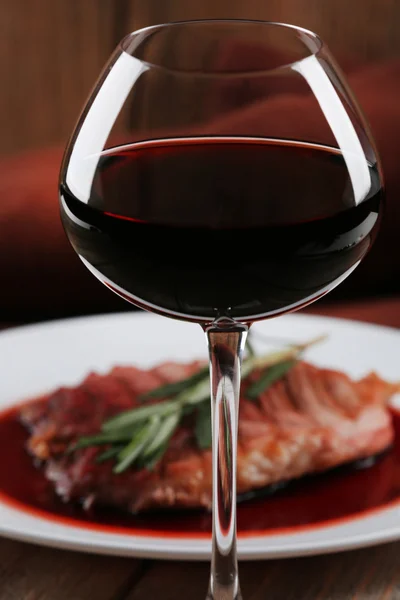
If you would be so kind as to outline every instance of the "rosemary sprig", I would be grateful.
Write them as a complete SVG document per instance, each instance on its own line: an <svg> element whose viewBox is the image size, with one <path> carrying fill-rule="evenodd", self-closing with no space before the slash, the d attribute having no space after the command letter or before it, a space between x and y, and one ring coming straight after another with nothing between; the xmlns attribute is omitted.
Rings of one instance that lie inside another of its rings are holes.
<svg viewBox="0 0 400 600"><path fill-rule="evenodd" d="M290 359L276 364L266 369L262 374L259 379L254 382L246 391L246 397L253 400L259 397L262 392L263 392L275 382L282 378L294 365L297 361L297 359Z"/></svg>
<svg viewBox="0 0 400 600"><path fill-rule="evenodd" d="M285 361L296 359L297 360L300 358L304 351L326 339L326 336L319 336L307 342L302 344L294 344L283 350L281 350L264 355L258 356L252 356L243 361L241 372L242 379L244 380L254 369L264 369Z"/></svg>
<svg viewBox="0 0 400 600"><path fill-rule="evenodd" d="M195 374L181 381L161 386L142 396L143 400L154 398L168 398L162 402L143 405L121 413L104 422L98 435L81 437L71 450L76 450L94 446L108 446L96 459L99 463L109 460L115 460L114 472L118 474L135 465L152 470L162 457L168 446L170 440L185 415L195 411L195 438L200 449L211 448L211 421L210 388L208 368L202 368ZM260 371L260 377L250 385L246 393L247 397L254 400L271 385L286 374L302 355L305 350L324 339L320 337L303 344L296 344L265 355L257 356L251 344L247 344L247 355L242 365L242 380L246 379L255 370Z"/></svg>
<svg viewBox="0 0 400 600"><path fill-rule="evenodd" d="M121 473L125 470L139 457L142 452L151 442L160 427L160 417L157 415L152 415L147 424L143 426L140 432L134 436L130 443L117 455L118 462L114 469L115 474Z"/></svg>
<svg viewBox="0 0 400 600"><path fill-rule="evenodd" d="M95 445L98 446L110 444L115 443L121 443L126 442L132 439L134 432L133 428L127 429L122 428L115 431L107 432L100 433L92 436L84 436L79 439L74 446L73 449L76 449L90 447Z"/></svg>
<svg viewBox="0 0 400 600"><path fill-rule="evenodd" d="M177 411L176 413L169 416L163 421L160 427L152 441L148 444L144 450L143 455L144 459L152 457L162 447L168 443L170 438L174 432L180 421L181 415L180 411Z"/></svg>
<svg viewBox="0 0 400 600"><path fill-rule="evenodd" d="M106 434L114 431L116 436L119 430L126 429L132 425L144 421L153 416L166 417L182 410L184 406L193 406L198 404L209 398L210 394L209 380L205 378L191 387L183 391L173 399L160 403L143 406L126 411L112 418L104 423L101 430Z"/></svg>
<svg viewBox="0 0 400 600"><path fill-rule="evenodd" d="M314 345L326 339L326 336L320 336L306 343L293 345L287 349L271 354L266 357L254 358L253 368L259 368L263 369L262 373L259 379L254 382L246 391L246 397L254 400L258 398L262 392L263 392L275 382L282 378L296 363L301 357L304 351ZM242 377L243 379L248 375L243 375L242 369Z"/></svg>
<svg viewBox="0 0 400 600"><path fill-rule="evenodd" d="M141 465L149 471L152 471L161 459L166 451L168 447L168 442L166 442L158 448L158 450L149 458Z"/></svg>
<svg viewBox="0 0 400 600"><path fill-rule="evenodd" d="M112 446L106 450L96 457L96 461L97 463L101 463L106 461L117 456L122 450L124 446L118 445L116 446Z"/></svg>

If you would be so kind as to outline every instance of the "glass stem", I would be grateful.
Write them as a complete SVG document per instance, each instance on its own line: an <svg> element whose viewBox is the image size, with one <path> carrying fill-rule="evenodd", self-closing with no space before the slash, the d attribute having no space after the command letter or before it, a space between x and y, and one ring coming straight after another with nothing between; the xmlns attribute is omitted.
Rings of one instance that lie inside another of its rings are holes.
<svg viewBox="0 0 400 600"><path fill-rule="evenodd" d="M206 329L210 360L211 395L212 403L213 495L213 516L211 573L207 600L241 600L238 571L236 544L236 475L238 422L241 364L248 328L227 319L220 319Z"/></svg>

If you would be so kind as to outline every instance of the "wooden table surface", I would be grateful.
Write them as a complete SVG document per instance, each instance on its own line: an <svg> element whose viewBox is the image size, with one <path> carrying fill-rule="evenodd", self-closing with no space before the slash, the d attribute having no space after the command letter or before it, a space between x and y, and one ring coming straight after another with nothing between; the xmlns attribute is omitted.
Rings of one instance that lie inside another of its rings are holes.
<svg viewBox="0 0 400 600"><path fill-rule="evenodd" d="M145 560L103 556L64 551L4 539L0 539L0 600L204 600L208 581L209 565L205 563ZM360 550L322 556L268 561L244 562L240 563L240 575L244 600L400 600L400 542ZM400 328L400 299L328 308L315 306L311 312L321 313L378 323Z"/></svg>

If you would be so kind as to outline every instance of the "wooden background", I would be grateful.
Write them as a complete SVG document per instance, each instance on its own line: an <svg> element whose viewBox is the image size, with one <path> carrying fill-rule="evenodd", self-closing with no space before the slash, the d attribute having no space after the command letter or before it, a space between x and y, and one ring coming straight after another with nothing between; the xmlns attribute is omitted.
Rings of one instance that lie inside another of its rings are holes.
<svg viewBox="0 0 400 600"><path fill-rule="evenodd" d="M0 0L0 132L0 154L12 154L21 150L42 147L65 142L83 103L105 61L121 37L139 27L162 22L193 18L256 18L289 22L312 29L323 37L339 60L369 63L400 55L400 0L103 0Z"/></svg>

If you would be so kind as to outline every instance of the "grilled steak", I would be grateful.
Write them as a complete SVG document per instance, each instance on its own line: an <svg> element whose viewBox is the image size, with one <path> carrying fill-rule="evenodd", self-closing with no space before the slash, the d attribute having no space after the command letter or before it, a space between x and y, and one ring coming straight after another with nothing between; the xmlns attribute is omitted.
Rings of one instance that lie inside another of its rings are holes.
<svg viewBox="0 0 400 600"><path fill-rule="evenodd" d="M27 404L21 409L20 418L31 433L26 448L39 461L47 478L53 482L56 493L66 501L81 502L87 508L94 504L117 507L134 512L161 507L211 507L211 451L198 449L190 417L175 433L164 456L152 471L131 468L120 474L113 474L113 461L97 463L95 459L100 449L94 447L67 452L72 443L82 436L97 433L105 419L137 405L139 395L168 382L178 381L197 371L203 363L194 362L189 364L165 363L147 371L131 367L116 367L107 375L90 374L79 387L58 389L54 393ZM394 434L388 400L400 388L383 380L373 373L356 382L341 372L318 368L305 362L298 362L282 379L276 382L255 401L246 399L246 387L260 375L255 372L243 383L240 407L237 492L243 493L308 474L324 471L347 462L377 454L392 445Z"/></svg>

